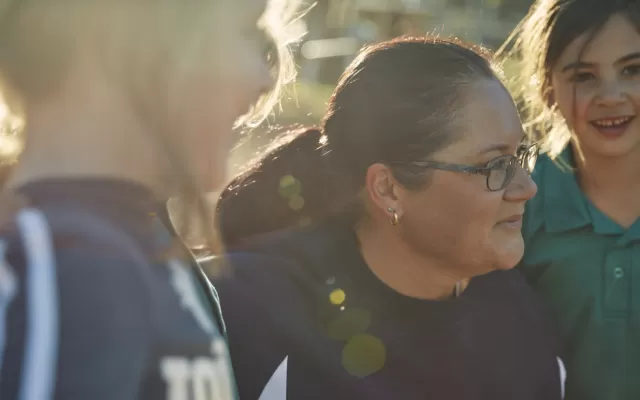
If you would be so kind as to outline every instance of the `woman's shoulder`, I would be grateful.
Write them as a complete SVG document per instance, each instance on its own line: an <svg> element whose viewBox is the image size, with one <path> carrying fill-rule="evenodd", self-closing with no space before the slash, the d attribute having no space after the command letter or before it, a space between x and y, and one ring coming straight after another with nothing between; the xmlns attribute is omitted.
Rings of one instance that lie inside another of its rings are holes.
<svg viewBox="0 0 640 400"><path fill-rule="evenodd" d="M229 250L224 257L207 260L201 265L205 271L223 271L217 274L208 274L219 295L225 320L232 320L229 324L230 330L235 315L245 315L259 309L267 315L276 312L280 315L287 313L291 314L310 313L318 306L320 298L324 299L327 277L332 268L337 268L340 263L334 242L337 238L321 226L306 229L281 231L259 236Z"/></svg>
<svg viewBox="0 0 640 400"><path fill-rule="evenodd" d="M474 278L472 287L474 300L489 306L493 303L497 309L509 308L509 315L517 315L519 320L526 320L538 333L557 354L561 354L561 346L558 335L548 315L548 310L539 296L527 281L522 271L515 269L494 271L488 274Z"/></svg>
<svg viewBox="0 0 640 400"><path fill-rule="evenodd" d="M224 258L216 261L226 263L230 268L232 275L238 275L244 279L247 274L256 276L277 274L296 275L302 274L311 277L315 275L323 275L329 261L327 256L336 254L336 232L325 225L319 225L308 228L284 230L261 235L249 239L240 244L228 249Z"/></svg>
<svg viewBox="0 0 640 400"><path fill-rule="evenodd" d="M520 270L515 268L508 270L498 270L473 279L470 288L474 291L471 294L476 301L500 304L504 305L509 304L509 308L516 310L516 312L522 315L528 315L534 319L542 322L545 318L542 309L543 305L535 291L528 283L525 277Z"/></svg>

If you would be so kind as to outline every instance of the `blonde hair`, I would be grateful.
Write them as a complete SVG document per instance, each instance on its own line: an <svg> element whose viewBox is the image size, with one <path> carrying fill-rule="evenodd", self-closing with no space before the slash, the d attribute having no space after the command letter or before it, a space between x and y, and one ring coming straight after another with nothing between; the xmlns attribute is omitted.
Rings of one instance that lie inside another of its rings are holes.
<svg viewBox="0 0 640 400"><path fill-rule="evenodd" d="M270 0L265 12L258 24L270 35L273 42L277 65L274 78L275 83L273 89L259 100L250 113L239 120L239 123L254 127L266 119L279 103L286 85L294 81L297 71L293 56L289 46L298 42L306 32L300 29L301 25L296 24L307 12L308 8L302 10L299 0Z"/></svg>
<svg viewBox="0 0 640 400"><path fill-rule="evenodd" d="M542 150L554 158L562 151L572 137L563 117L558 113L556 105L552 98L552 90L549 70L545 62L549 47L550 27L548 15L552 12L551 5L552 1L540 0L535 3L524 18L513 31L507 40L495 54L500 58L504 68L516 72L507 79L507 84L521 111L525 130L530 139L539 143Z"/></svg>
<svg viewBox="0 0 640 400"><path fill-rule="evenodd" d="M0 0L0 90L9 110L1 121L3 138L19 138L24 105L49 94L62 82L73 58L77 38L88 32L104 34L99 38L105 69L127 90L132 106L151 126L179 177L184 209L197 210L210 248L219 249L207 205L200 189L194 185L186 160L188 156L174 151L162 133L167 130L165 121L156 121L168 117L166 74L180 73L180 69L201 61L203 51L193 51L196 46L215 29L207 18L219 3L215 0L184 2L172 0L136 1L132 0ZM295 68L289 46L300 38L302 32L294 30L294 23L300 15L298 0L269 0L267 9L258 23L272 39L277 63L274 73L276 82L272 91L262 99L244 119L243 123L256 124L267 116L278 100L284 85L295 78ZM14 153L7 161L16 159L18 155Z"/></svg>

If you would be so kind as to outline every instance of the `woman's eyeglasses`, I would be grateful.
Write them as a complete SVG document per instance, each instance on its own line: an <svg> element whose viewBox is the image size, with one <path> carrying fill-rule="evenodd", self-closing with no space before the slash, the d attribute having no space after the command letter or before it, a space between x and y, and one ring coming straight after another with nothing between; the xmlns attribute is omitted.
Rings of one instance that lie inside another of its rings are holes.
<svg viewBox="0 0 640 400"><path fill-rule="evenodd" d="M539 146L535 144L519 146L515 155L505 155L494 158L481 167L427 161L418 163L420 166L433 169L467 173L485 175L487 188L492 191L500 191L509 185L515 175L517 168L520 167L530 174L533 172L539 153Z"/></svg>

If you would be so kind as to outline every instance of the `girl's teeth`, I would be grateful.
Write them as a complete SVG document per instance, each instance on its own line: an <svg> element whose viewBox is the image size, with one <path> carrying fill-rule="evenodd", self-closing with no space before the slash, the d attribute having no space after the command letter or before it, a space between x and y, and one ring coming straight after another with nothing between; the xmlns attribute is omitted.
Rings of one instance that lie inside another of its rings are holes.
<svg viewBox="0 0 640 400"><path fill-rule="evenodd" d="M600 126L601 127L613 127L621 125L627 122L631 119L630 117L626 117L624 118L620 118L612 120L598 120L594 121L596 125Z"/></svg>

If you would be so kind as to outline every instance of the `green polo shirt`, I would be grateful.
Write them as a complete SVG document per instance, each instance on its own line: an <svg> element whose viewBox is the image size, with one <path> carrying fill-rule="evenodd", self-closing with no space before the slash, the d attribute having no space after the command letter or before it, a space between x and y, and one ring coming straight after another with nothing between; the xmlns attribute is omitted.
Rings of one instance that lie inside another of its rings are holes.
<svg viewBox="0 0 640 400"><path fill-rule="evenodd" d="M545 156L541 156L533 175L538 187L538 194L528 203L523 231L525 242L525 254L520 267L547 305L565 345L565 363L567 370L566 394L568 400L623 400L640 399L640 218L628 230L621 227L597 209L583 194L570 168L560 166ZM560 157L571 166L572 154L569 147Z"/></svg>

